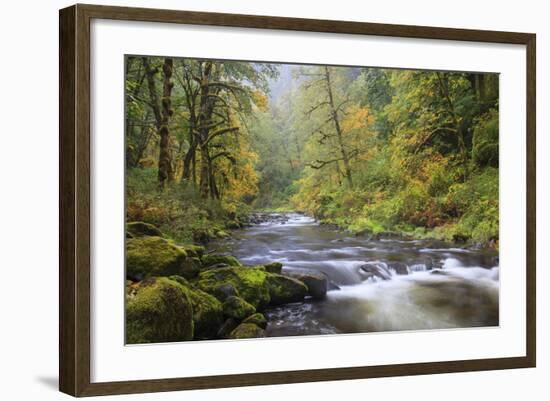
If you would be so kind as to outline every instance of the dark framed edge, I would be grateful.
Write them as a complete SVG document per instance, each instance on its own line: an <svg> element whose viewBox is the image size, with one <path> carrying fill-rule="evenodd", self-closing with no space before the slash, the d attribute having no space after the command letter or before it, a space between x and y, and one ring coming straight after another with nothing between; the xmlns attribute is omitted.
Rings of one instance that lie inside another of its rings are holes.
<svg viewBox="0 0 550 401"><path fill-rule="evenodd" d="M59 175L59 258L59 391L75 396L86 396L167 391L352 379L534 367L536 363L536 141L536 34L353 22L165 10L77 4L59 11L59 150L60 154ZM90 383L90 100L90 22L92 18L137 21L270 29L448 40L517 44L526 46L527 96L527 160L526 295L526 356L518 357L323 369L129 381Z"/></svg>

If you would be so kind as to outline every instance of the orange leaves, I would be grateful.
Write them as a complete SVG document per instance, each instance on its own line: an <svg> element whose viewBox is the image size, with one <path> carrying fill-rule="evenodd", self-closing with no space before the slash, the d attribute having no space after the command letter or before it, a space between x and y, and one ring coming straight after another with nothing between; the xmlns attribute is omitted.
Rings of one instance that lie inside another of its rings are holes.
<svg viewBox="0 0 550 401"><path fill-rule="evenodd" d="M353 105L348 107L346 111L346 115L342 122L342 129L345 133L349 133L353 131L361 130L365 130L374 122L374 118L367 107L362 107L358 105Z"/></svg>

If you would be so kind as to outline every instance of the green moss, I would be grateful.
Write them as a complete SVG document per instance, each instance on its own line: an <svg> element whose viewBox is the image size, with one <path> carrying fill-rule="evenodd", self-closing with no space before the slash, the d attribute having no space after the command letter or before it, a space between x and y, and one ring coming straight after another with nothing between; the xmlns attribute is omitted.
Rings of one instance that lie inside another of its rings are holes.
<svg viewBox="0 0 550 401"><path fill-rule="evenodd" d="M225 299L220 297L220 288L229 284L234 287L239 296L258 309L267 306L270 300L270 295L266 280L268 274L263 267L247 268L249 267L224 267L216 269L205 270L200 273L197 282L197 286L204 291L214 295L221 299Z"/></svg>
<svg viewBox="0 0 550 401"><path fill-rule="evenodd" d="M224 323L222 305L216 298L205 292L197 289L190 291L190 297L193 307L193 318L195 330L195 339L208 339L215 338L220 327Z"/></svg>
<svg viewBox="0 0 550 401"><path fill-rule="evenodd" d="M186 252L188 256L199 258L200 258L204 255L205 249L203 246L195 245L182 245L181 248Z"/></svg>
<svg viewBox="0 0 550 401"><path fill-rule="evenodd" d="M174 275L169 277L171 279L186 287L188 291L193 308L194 336L195 339L208 339L215 338L220 327L224 322L222 304L215 297L201 290L194 287L183 277Z"/></svg>
<svg viewBox="0 0 550 401"><path fill-rule="evenodd" d="M130 344L169 342L191 340L194 334L193 309L189 293L186 288L177 282L164 277L150 278L141 282L133 294L127 297L126 308L126 342Z"/></svg>
<svg viewBox="0 0 550 401"><path fill-rule="evenodd" d="M235 257L228 255L227 256L221 255L204 255L201 259L202 263L204 267L208 267L217 265L236 266L243 266Z"/></svg>
<svg viewBox="0 0 550 401"><path fill-rule="evenodd" d="M265 317L262 313L255 313L243 320L243 323L251 323L256 325L263 329L267 328L267 321Z"/></svg>
<svg viewBox="0 0 550 401"><path fill-rule="evenodd" d="M217 334L217 338L220 338L227 339L231 333L240 323L239 321L233 318L227 318L221 326Z"/></svg>
<svg viewBox="0 0 550 401"><path fill-rule="evenodd" d="M224 315L230 318L236 319L240 321L255 313L256 311L255 307L250 304L243 299L239 297L235 296L230 296L224 301L222 306Z"/></svg>
<svg viewBox="0 0 550 401"><path fill-rule="evenodd" d="M188 288L192 287L191 286L191 285L187 279L181 276L177 275L173 275L168 278Z"/></svg>
<svg viewBox="0 0 550 401"><path fill-rule="evenodd" d="M308 290L307 286L299 280L289 277L277 274L268 273L267 279L267 283L272 305L276 305L295 302L299 302L303 300L307 294Z"/></svg>
<svg viewBox="0 0 550 401"><path fill-rule="evenodd" d="M229 229L237 229L241 227L241 224L237 221L233 220L232 220L225 222L225 227Z"/></svg>
<svg viewBox="0 0 550 401"><path fill-rule="evenodd" d="M128 276L138 279L154 276L166 276L175 274L190 278L195 277L198 273L200 269L200 260L197 258L188 257L187 253L180 247L165 239L153 236L151 237L147 236L145 237L126 239L126 271Z"/></svg>
<svg viewBox="0 0 550 401"><path fill-rule="evenodd" d="M143 222L137 221L139 222L130 222L126 224L126 231L132 235L132 237L151 236L157 236L162 237L163 235L161 231L155 226L151 224Z"/></svg>
<svg viewBox="0 0 550 401"><path fill-rule="evenodd" d="M280 274L282 270L282 263L278 262L271 262L273 263L265 264L264 266L265 270L270 273L273 273Z"/></svg>
<svg viewBox="0 0 550 401"><path fill-rule="evenodd" d="M242 323L230 333L229 338L234 339L238 339L259 338L265 336L264 330L254 324L250 323Z"/></svg>
<svg viewBox="0 0 550 401"><path fill-rule="evenodd" d="M225 238L230 237L230 234L223 230L220 230L215 233L215 234L217 238Z"/></svg>

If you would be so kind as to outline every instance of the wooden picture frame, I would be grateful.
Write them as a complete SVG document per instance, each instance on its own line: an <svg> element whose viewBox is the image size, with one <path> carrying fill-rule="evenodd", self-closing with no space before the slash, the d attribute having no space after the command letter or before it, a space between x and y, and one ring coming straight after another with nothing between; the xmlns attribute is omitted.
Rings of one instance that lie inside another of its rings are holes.
<svg viewBox="0 0 550 401"><path fill-rule="evenodd" d="M536 119L535 68L536 38L535 34L337 21L227 14L86 5L79 4L60 10L59 22L60 32L59 106L60 136L60 193L59 211L60 219L59 367L59 387L62 392L75 396L87 396L213 388L397 376L534 367L536 362L536 283L535 260L536 233L535 220L535 123ZM90 21L95 18L102 19L251 28L414 38L526 45L527 99L526 137L527 145L527 207L526 248L527 252L526 303L526 356L515 357L356 367L209 376L94 383L90 380L91 345L90 322L90 209Z"/></svg>

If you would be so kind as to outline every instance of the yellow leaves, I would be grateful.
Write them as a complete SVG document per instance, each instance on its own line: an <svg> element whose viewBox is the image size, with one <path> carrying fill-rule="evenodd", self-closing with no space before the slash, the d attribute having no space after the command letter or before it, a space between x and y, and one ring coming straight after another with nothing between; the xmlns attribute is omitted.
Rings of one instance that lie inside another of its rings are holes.
<svg viewBox="0 0 550 401"><path fill-rule="evenodd" d="M263 112L267 112L268 110L268 99L266 95L262 91L256 90L252 92L251 96L252 98L254 103L258 108L259 110Z"/></svg>
<svg viewBox="0 0 550 401"><path fill-rule="evenodd" d="M358 130L363 130L367 128L374 122L374 118L367 107L362 107L358 105L351 105L346 111L346 115L342 122L342 130L346 133Z"/></svg>

